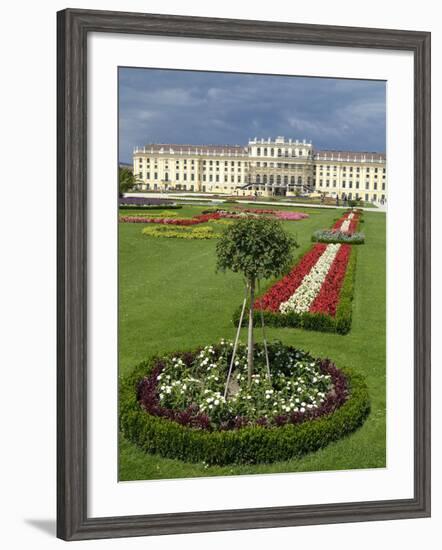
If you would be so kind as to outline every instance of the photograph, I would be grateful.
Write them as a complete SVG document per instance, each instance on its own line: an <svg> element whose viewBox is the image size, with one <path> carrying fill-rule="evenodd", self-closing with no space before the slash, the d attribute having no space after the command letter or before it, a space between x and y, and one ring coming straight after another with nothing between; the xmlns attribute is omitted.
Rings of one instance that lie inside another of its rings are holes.
<svg viewBox="0 0 442 550"><path fill-rule="evenodd" d="M386 468L386 231L388 211L388 173L386 135L387 81L362 79L118 66L118 156L115 160L115 209L118 220L118 413L119 433L118 482Z"/></svg>

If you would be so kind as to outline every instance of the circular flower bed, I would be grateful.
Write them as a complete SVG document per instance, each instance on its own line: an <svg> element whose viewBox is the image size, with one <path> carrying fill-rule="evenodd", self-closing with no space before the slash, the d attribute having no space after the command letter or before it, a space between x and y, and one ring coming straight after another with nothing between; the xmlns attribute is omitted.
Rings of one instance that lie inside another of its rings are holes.
<svg viewBox="0 0 442 550"><path fill-rule="evenodd" d="M305 352L279 343L269 344L268 349L271 368L271 381L267 375L264 350L261 345L256 345L255 368L250 387L247 383L247 350L245 346L239 346L226 398L224 390L233 347L228 341L191 352L171 354L142 363L131 376L121 381L120 426L126 437L148 452L156 452L164 456L195 462L202 461L213 464L270 462L289 459L318 449L354 430L361 425L369 412L369 400L366 385L361 377L346 369L339 370L329 359L316 359Z"/></svg>

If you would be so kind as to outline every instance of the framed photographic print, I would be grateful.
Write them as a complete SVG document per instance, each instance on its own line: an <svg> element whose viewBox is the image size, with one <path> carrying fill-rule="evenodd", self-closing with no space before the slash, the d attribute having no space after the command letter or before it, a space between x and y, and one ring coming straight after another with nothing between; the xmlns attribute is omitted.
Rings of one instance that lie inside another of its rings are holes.
<svg viewBox="0 0 442 550"><path fill-rule="evenodd" d="M430 515L430 37L424 32L68 9L58 13L58 537L71 540L422 517Z"/></svg>

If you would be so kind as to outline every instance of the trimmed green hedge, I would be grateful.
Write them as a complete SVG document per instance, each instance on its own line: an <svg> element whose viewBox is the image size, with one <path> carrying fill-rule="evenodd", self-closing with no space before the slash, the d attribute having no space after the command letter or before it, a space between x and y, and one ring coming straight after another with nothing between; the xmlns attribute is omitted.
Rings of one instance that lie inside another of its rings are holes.
<svg viewBox="0 0 442 550"><path fill-rule="evenodd" d="M357 245L365 243L365 237L364 233L360 232L356 232L350 235L342 232L329 230L320 230L315 232L314 232L311 238L312 242L317 242L331 244L336 244L340 243Z"/></svg>
<svg viewBox="0 0 442 550"><path fill-rule="evenodd" d="M352 303L354 292L354 284L357 255L357 249L352 247L350 256L344 280L341 288L340 297L335 316L321 313L312 313L308 312L304 313L291 312L284 314L268 311L263 311L265 325L277 327L299 328L324 332L335 332L343 335L348 333L351 329L352 315ZM238 306L233 315L233 325L238 325L242 308ZM261 323L261 314L260 310L254 310L254 323L258 324ZM244 316L242 326L247 326L248 322L248 316L247 311Z"/></svg>
<svg viewBox="0 0 442 550"><path fill-rule="evenodd" d="M159 454L165 457L178 459L189 462L204 462L214 465L222 465L234 463L268 463L287 460L318 450L354 431L362 425L370 411L370 401L367 387L363 377L349 369L341 369L347 378L350 394L346 402L331 414L297 424L287 424L280 427L269 428L257 426L223 431L210 431L186 427L168 419L151 415L142 409L137 400L137 386L140 380L150 372L154 363L153 359L139 365L132 374L120 381L120 409L119 414L120 428L125 437L146 452Z"/></svg>

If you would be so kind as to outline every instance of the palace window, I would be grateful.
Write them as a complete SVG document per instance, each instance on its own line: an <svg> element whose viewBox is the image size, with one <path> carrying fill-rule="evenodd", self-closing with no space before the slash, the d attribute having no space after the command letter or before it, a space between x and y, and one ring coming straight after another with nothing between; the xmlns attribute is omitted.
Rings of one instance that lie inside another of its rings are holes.
<svg viewBox="0 0 442 550"><path fill-rule="evenodd" d="M158 175L156 171L154 174L154 179L157 180L158 179Z"/></svg>
<svg viewBox="0 0 442 550"><path fill-rule="evenodd" d="M283 150L279 149L277 151L277 156L280 157L282 156L282 151Z"/></svg>
<svg viewBox="0 0 442 550"><path fill-rule="evenodd" d="M259 148L257 148L257 156L260 156L261 154L261 149Z"/></svg>
<svg viewBox="0 0 442 550"><path fill-rule="evenodd" d="M176 179L175 177L176 181L179 181L179 173L176 173Z"/></svg>

